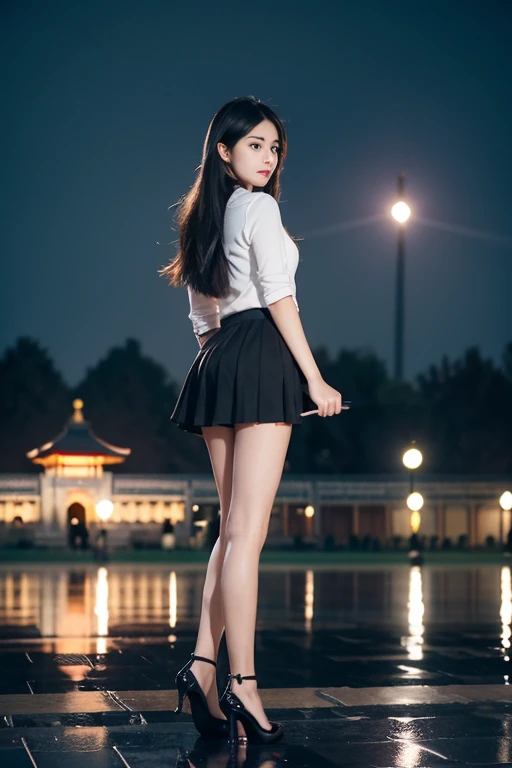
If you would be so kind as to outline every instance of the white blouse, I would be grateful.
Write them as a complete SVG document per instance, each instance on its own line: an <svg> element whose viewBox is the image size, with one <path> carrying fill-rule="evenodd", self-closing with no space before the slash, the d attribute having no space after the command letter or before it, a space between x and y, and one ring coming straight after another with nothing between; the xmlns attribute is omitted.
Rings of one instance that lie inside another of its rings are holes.
<svg viewBox="0 0 512 768"><path fill-rule="evenodd" d="M296 297L295 274L299 259L299 248L283 228L278 201L265 192L250 192L243 187L236 187L228 200L225 212L222 241L225 254L230 266L229 278L230 290L228 297L217 299L205 296L188 287L190 310L189 318L192 322L194 333L201 334L209 330L220 327L220 320L233 313L256 307L265 307L286 296L292 296L299 311Z"/></svg>

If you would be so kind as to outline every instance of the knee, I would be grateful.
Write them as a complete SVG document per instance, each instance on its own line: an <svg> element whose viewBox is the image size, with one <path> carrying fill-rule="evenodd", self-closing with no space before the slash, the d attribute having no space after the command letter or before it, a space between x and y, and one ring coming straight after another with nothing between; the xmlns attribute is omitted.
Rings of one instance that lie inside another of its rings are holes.
<svg viewBox="0 0 512 768"><path fill-rule="evenodd" d="M254 526L235 524L229 524L226 526L225 539L226 546L250 549L257 548L261 549L260 544L262 536L262 531Z"/></svg>

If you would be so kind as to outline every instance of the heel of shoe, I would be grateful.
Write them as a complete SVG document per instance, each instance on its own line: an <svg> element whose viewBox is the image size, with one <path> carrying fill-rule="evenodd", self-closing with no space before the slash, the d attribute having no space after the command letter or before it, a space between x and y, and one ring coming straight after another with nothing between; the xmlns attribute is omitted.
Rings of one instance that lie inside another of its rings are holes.
<svg viewBox="0 0 512 768"><path fill-rule="evenodd" d="M241 684L244 679L256 679L255 675L248 676L236 675L230 673L228 676L228 684L224 693L219 703L224 714L229 717L230 745L238 742L237 725L239 719L244 728L248 743L270 744L277 742L283 737L284 731L284 726L280 723L270 721L271 726L270 730L264 729L253 715L247 709L237 695L233 693L230 680L235 679Z"/></svg>
<svg viewBox="0 0 512 768"><path fill-rule="evenodd" d="M229 744L231 748L236 749L238 746L238 737L237 716L235 711L231 708L229 715Z"/></svg>
<svg viewBox="0 0 512 768"><path fill-rule="evenodd" d="M177 678L176 681L178 693L178 704L174 712L176 714L181 714L184 700L189 691L192 686L188 685L180 680L180 678Z"/></svg>
<svg viewBox="0 0 512 768"><path fill-rule="evenodd" d="M179 691L179 699L178 704L174 711L174 714L181 714L185 695L186 694Z"/></svg>

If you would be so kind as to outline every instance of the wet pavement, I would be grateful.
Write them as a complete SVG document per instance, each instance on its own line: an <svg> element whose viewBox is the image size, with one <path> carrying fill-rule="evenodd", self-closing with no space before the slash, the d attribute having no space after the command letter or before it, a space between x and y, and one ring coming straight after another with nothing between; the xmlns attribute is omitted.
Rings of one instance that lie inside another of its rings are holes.
<svg viewBox="0 0 512 768"><path fill-rule="evenodd" d="M256 661L259 689L269 718L285 722L285 739L272 747L243 747L230 757L226 741L206 742L198 736L189 714L174 715L177 698L173 679L194 648L204 569L139 566L58 566L4 567L0 574L0 766L130 766L191 766L328 767L500 766L512 764L512 690L509 683L512 612L512 580L509 566L410 568L406 566L331 570L263 569L260 575ZM222 643L218 671L219 685L227 669L225 647Z"/></svg>

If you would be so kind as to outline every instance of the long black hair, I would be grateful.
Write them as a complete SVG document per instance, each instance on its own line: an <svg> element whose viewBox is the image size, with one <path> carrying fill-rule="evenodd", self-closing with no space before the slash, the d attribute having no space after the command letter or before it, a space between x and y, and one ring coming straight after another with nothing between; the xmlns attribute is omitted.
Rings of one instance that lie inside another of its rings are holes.
<svg viewBox="0 0 512 768"><path fill-rule="evenodd" d="M189 286L204 295L218 298L227 296L229 292L229 266L222 244L224 214L227 202L238 180L229 164L222 159L217 148L218 141L222 143L230 150L257 125L265 119L270 120L277 129L279 142L278 162L274 172L263 187L253 187L257 191L264 191L278 200L280 191L280 175L287 150L287 138L283 123L273 110L252 96L235 98L223 105L214 116L209 126L204 144L199 174L190 191L183 196L178 204L177 221L179 228L179 251L166 267L158 271L162 276L168 278L171 286Z"/></svg>

